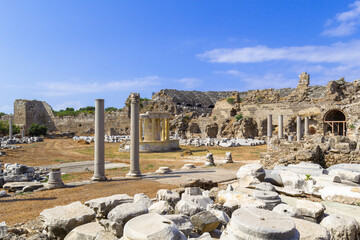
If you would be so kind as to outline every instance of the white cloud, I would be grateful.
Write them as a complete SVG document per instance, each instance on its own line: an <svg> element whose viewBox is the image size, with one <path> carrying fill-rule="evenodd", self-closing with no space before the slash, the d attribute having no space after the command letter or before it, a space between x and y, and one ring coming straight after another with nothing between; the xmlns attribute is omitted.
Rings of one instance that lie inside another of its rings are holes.
<svg viewBox="0 0 360 240"><path fill-rule="evenodd" d="M177 82L181 83L184 89L192 89L198 86L202 83L202 80L195 78L184 78L177 80Z"/></svg>
<svg viewBox="0 0 360 240"><path fill-rule="evenodd" d="M1 106L0 107L0 112L9 113L13 111L13 106L9 105L3 105Z"/></svg>
<svg viewBox="0 0 360 240"><path fill-rule="evenodd" d="M233 49L214 49L197 55L200 59L211 62L222 63L253 63L280 60L299 61L315 63L348 63L360 65L360 40L355 40L348 42L340 42L327 46L321 46L312 45L288 47L272 48L260 45L258 46Z"/></svg>
<svg viewBox="0 0 360 240"><path fill-rule="evenodd" d="M41 82L37 84L45 90L41 94L48 96L62 96L78 94L85 93L94 93L116 91L121 91L146 90L147 88L155 86L160 84L160 78L157 76L147 76L147 77L131 79L132 80L125 80L106 82L103 83L99 82L86 83L82 82Z"/></svg>
<svg viewBox="0 0 360 240"><path fill-rule="evenodd" d="M336 15L333 20L328 20L325 25L327 29L321 33L324 35L331 36L347 36L353 34L357 29L360 25L360 1L356 1L349 6L351 8L349 11L343 12L336 14Z"/></svg>
<svg viewBox="0 0 360 240"><path fill-rule="evenodd" d="M66 109L68 107L72 107L76 110L84 106L80 101L68 101L57 105L53 108L56 111L60 111L58 110Z"/></svg>

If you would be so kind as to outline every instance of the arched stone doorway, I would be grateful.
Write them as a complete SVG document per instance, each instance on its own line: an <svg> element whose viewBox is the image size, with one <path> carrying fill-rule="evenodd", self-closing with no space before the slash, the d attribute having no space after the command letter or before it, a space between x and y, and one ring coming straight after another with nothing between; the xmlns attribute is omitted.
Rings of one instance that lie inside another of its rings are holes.
<svg viewBox="0 0 360 240"><path fill-rule="evenodd" d="M331 109L333 110L329 110L324 116L323 123L324 121L324 134L326 134L328 132L332 133L334 135L340 135L345 136L346 134L346 116L341 110L335 109Z"/></svg>

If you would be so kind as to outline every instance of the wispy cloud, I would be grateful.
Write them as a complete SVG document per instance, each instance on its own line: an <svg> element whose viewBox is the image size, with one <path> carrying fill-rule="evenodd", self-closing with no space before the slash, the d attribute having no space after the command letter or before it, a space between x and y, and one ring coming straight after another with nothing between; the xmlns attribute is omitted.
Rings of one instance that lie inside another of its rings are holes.
<svg viewBox="0 0 360 240"><path fill-rule="evenodd" d="M124 91L145 90L151 87L159 85L161 83L161 79L157 76L146 76L148 77L138 78L127 80L114 81L106 82L102 83L96 82L89 83L76 81L54 82L40 82L37 84L45 90L41 93L46 96L62 96L79 94L86 93L94 93L116 91Z"/></svg>
<svg viewBox="0 0 360 240"><path fill-rule="evenodd" d="M347 36L353 34L357 29L360 25L360 1L356 1L350 5L349 6L351 9L348 11L343 12L336 14L336 16L332 19L328 21L327 21L326 25L327 29L321 33L324 35L331 36Z"/></svg>
<svg viewBox="0 0 360 240"><path fill-rule="evenodd" d="M339 42L328 46L322 45L318 46L314 45L298 46L288 47L272 48L260 45L258 46L233 49L214 49L197 55L198 58L206 61L220 63L254 63L279 60L298 61L316 63L355 63L360 66L360 40L355 40L348 42Z"/></svg>
<svg viewBox="0 0 360 240"><path fill-rule="evenodd" d="M68 107L73 107L74 109L78 109L84 106L80 101L66 101L68 102L64 102L59 104L54 107L54 110L59 111L59 110L64 109Z"/></svg>
<svg viewBox="0 0 360 240"><path fill-rule="evenodd" d="M10 105L1 105L0 108L0 112L2 112L9 113L13 111L13 107Z"/></svg>
<svg viewBox="0 0 360 240"><path fill-rule="evenodd" d="M199 86L202 82L203 81L197 78L181 78L183 79L176 80L176 82L180 83L182 87L183 88L187 90L190 89L192 89Z"/></svg>

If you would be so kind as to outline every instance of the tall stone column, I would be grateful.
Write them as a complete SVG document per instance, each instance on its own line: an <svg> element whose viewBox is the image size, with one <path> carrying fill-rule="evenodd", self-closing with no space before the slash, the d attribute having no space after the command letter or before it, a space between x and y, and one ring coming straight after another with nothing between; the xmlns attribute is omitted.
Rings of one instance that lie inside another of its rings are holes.
<svg viewBox="0 0 360 240"><path fill-rule="evenodd" d="M165 141L165 119L161 119L161 141Z"/></svg>
<svg viewBox="0 0 360 240"><path fill-rule="evenodd" d="M105 171L105 148L104 135L105 131L104 114L104 99L96 99L95 102L95 144L94 159L95 157L94 166L94 175L91 180L96 181L104 181L106 180Z"/></svg>
<svg viewBox="0 0 360 240"><path fill-rule="evenodd" d="M272 116L270 113L267 118L267 137L271 138L272 136Z"/></svg>
<svg viewBox="0 0 360 240"><path fill-rule="evenodd" d="M126 175L129 177L140 177L141 175L139 164L139 107L140 97L139 93L131 93L130 97L131 103L131 124L130 128L131 132L130 159L130 170L128 174Z"/></svg>
<svg viewBox="0 0 360 240"><path fill-rule="evenodd" d="M139 119L139 141L142 142L143 140L143 123L142 119Z"/></svg>
<svg viewBox="0 0 360 240"><path fill-rule="evenodd" d="M9 121L9 138L13 138L13 131L12 122L12 118L10 118Z"/></svg>
<svg viewBox="0 0 360 240"><path fill-rule="evenodd" d="M305 126L304 125L305 131L305 135L309 135L309 117L307 116L305 116L304 124Z"/></svg>
<svg viewBox="0 0 360 240"><path fill-rule="evenodd" d="M165 120L165 140L169 140L169 128L170 128L169 124L169 120L167 117Z"/></svg>
<svg viewBox="0 0 360 240"><path fill-rule="evenodd" d="M151 140L154 141L156 140L156 118L152 118L151 120L152 126L151 136Z"/></svg>
<svg viewBox="0 0 360 240"><path fill-rule="evenodd" d="M149 124L150 126L150 120L149 118L145 118L144 121L144 141L149 141L151 138L149 128L150 128Z"/></svg>
<svg viewBox="0 0 360 240"><path fill-rule="evenodd" d="M283 115L279 115L278 118L278 135L279 139L283 139Z"/></svg>
<svg viewBox="0 0 360 240"><path fill-rule="evenodd" d="M21 137L24 138L25 136L25 129L23 126L21 129Z"/></svg>
<svg viewBox="0 0 360 240"><path fill-rule="evenodd" d="M301 116L297 116L297 126L296 137L298 142L301 141Z"/></svg>

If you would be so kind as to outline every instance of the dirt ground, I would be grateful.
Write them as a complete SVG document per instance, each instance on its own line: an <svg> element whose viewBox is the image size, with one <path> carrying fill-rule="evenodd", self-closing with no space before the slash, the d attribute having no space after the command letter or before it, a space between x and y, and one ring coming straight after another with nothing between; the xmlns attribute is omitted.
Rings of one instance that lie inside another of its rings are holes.
<svg viewBox="0 0 360 240"><path fill-rule="evenodd" d="M42 210L59 205L65 205L75 201L79 201L84 202L91 199L109 196L115 194L125 193L131 196L137 193L144 193L150 197L154 197L158 190L164 188L171 189L177 186L141 179L143 180L124 180L96 183L73 188L66 188L20 195L0 199L0 222L5 221L9 225L36 219ZM210 152L214 154L215 161L223 160L226 151L232 151L233 161L244 161L231 164L218 164L218 167L232 169L237 169L246 162L259 159L259 153L266 150L266 146L256 146L250 147L244 146L231 148L213 147L195 147L185 146L182 150L168 153L140 153L140 168L143 173L156 171L161 166L167 166L173 169L179 169L186 163L192 163L199 166L204 164L206 154ZM6 152L6 156L0 158L0 162L7 163L18 163L25 164L29 166L40 166L63 163L93 160L93 143L88 145L80 144L75 142L71 139L44 139L46 141L32 144L23 144L21 149L12 150L8 149L2 151ZM105 152L106 161L126 163L129 164L129 152L118 152L119 143L106 143L105 148ZM63 175L62 178L65 183L85 180L89 180L93 174L92 172L82 172L80 173L72 173ZM107 178L120 177L124 176L130 170L127 166L122 168L106 170ZM184 155L185 150L190 150L193 155Z"/></svg>

